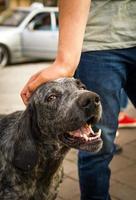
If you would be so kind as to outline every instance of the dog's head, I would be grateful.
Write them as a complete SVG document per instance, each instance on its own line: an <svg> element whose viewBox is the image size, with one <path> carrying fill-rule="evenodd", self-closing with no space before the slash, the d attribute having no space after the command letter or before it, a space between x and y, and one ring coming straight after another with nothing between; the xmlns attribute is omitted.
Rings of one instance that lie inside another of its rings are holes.
<svg viewBox="0 0 136 200"><path fill-rule="evenodd" d="M93 152L97 152L101 149L102 145L101 135L100 130L95 134L91 126L98 122L101 116L102 109L101 108L100 98L97 94L87 90L85 86L80 81L73 78L63 78L42 85L35 91L31 98L28 106L26 110L21 118L21 124L18 130L20 131L19 135L19 139L16 143L15 147L14 160L15 165L20 168L25 170L30 169L36 164L38 157L36 149L35 141L33 137L36 137L37 141L39 137L45 143L50 144L54 144L58 143L65 146L88 151Z"/></svg>
<svg viewBox="0 0 136 200"><path fill-rule="evenodd" d="M36 117L38 126L42 135L46 135L51 140L55 140L64 144L70 147L88 151L95 152L99 151L102 146L102 141L100 137L100 131L94 133L91 127L93 125L100 119L101 115L101 105L99 96L97 94L87 90L85 86L80 81L73 78L64 78L44 84L37 89L32 98L30 103L35 106Z"/></svg>

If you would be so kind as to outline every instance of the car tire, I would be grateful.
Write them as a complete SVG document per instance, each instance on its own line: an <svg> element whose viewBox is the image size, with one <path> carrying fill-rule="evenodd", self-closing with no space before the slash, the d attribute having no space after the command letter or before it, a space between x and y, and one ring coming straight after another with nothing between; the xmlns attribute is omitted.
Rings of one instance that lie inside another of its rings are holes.
<svg viewBox="0 0 136 200"><path fill-rule="evenodd" d="M1 45L0 46L0 68L2 68L8 65L9 61L9 52L7 48L5 46Z"/></svg>

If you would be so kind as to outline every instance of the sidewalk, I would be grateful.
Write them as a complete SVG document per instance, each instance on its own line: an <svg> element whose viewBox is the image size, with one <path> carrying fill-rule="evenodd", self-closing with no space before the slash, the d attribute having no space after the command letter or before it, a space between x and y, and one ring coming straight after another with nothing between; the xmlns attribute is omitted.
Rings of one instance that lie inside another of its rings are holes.
<svg viewBox="0 0 136 200"><path fill-rule="evenodd" d="M132 200L136 199L136 129L119 129L120 134L118 139L118 143L123 147L123 151L120 155L116 155L113 160L110 166L112 171L111 183L110 192L112 196L112 200ZM30 76L31 74L51 63L36 63L32 64L17 65L13 66L0 70L0 113L9 113L17 110L24 109L24 106L19 95L19 93L23 86ZM59 195L57 200L79 200L80 198L77 169L77 150L71 150L66 157L64 161L64 173L65 173L63 182L61 185ZM136 117L136 113L131 105L129 105L127 110L130 115Z"/></svg>

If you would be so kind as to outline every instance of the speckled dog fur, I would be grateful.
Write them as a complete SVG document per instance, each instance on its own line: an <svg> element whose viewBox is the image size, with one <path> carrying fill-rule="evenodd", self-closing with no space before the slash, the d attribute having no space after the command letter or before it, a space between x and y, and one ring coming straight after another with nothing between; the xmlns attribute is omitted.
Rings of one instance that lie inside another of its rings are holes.
<svg viewBox="0 0 136 200"><path fill-rule="evenodd" d="M62 178L62 169L61 165L64 158L70 147L68 145L64 145L59 138L64 132L68 131L75 130L81 126L84 119L84 113L77 107L76 100L81 94L89 92L87 90L83 90L83 86L78 80L67 78L44 84L38 88L31 98L30 102L25 111L20 111L7 115L0 116L0 200L50 200L55 199L58 191L58 186Z"/></svg>

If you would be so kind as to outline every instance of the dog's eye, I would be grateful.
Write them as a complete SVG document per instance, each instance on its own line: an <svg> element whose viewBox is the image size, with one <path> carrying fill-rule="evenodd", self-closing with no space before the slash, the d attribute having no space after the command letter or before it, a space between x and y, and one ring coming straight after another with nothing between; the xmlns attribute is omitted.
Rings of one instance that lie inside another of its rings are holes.
<svg viewBox="0 0 136 200"><path fill-rule="evenodd" d="M52 94L48 96L47 101L49 102L55 100L56 100L57 96L58 95Z"/></svg>

